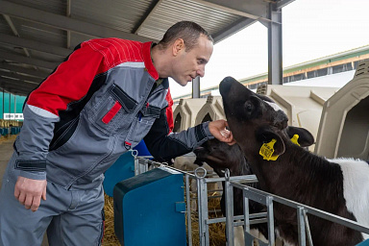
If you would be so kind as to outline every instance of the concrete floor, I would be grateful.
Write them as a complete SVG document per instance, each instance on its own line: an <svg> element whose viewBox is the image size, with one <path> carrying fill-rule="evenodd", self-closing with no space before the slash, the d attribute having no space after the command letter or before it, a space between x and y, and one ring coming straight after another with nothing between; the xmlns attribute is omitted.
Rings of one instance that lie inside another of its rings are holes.
<svg viewBox="0 0 369 246"><path fill-rule="evenodd" d="M0 142L0 187L1 189L2 181L2 180L7 164L11 157L13 152L13 143L16 137L12 136L10 138ZM47 239L45 235L42 245L41 243L41 246L48 246Z"/></svg>

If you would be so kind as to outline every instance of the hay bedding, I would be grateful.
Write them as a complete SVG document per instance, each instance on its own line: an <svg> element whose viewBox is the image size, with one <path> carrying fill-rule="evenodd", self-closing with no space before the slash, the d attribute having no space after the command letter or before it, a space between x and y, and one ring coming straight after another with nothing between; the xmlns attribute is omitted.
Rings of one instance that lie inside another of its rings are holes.
<svg viewBox="0 0 369 246"><path fill-rule="evenodd" d="M105 194L105 202L104 206L105 216L105 227L104 236L102 244L102 246L118 246L121 244L120 243L114 232L114 214L113 197L111 197Z"/></svg>
<svg viewBox="0 0 369 246"><path fill-rule="evenodd" d="M10 135L6 135L4 136L0 135L0 144L7 141L15 141L15 140L17 136L18 135L12 135L8 136Z"/></svg>

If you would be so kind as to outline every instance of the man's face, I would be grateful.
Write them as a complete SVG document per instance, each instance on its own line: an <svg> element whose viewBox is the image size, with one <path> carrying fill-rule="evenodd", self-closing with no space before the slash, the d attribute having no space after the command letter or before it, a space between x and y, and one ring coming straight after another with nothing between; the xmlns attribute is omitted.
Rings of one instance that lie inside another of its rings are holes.
<svg viewBox="0 0 369 246"><path fill-rule="evenodd" d="M175 58L173 62L172 73L172 78L178 83L183 86L187 85L187 83L191 81L198 76L203 77L205 73L205 66L208 62L212 54L213 50L213 43L204 35L200 35L197 45L187 52L186 49L182 49Z"/></svg>

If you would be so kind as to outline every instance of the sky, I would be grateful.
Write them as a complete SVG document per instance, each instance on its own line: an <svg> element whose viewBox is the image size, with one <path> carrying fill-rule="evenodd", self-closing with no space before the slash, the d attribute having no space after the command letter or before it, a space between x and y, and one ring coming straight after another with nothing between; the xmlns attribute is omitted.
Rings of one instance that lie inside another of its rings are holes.
<svg viewBox="0 0 369 246"><path fill-rule="evenodd" d="M359 47L369 45L369 0L296 0L282 9L283 67L287 67L293 65ZM214 45L214 50L211 58L205 69L205 76L199 80L201 89L205 89L217 85L224 77L229 76L240 79L267 72L268 55L267 50L268 46L267 39L267 28L258 22L246 28ZM173 98L190 93L192 89L191 83L184 87L180 86L174 81L170 79L170 89Z"/></svg>

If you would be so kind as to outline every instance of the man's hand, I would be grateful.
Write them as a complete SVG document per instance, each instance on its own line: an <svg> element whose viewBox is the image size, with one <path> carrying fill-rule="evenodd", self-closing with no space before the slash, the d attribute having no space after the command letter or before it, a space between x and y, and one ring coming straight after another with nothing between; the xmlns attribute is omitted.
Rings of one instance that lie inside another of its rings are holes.
<svg viewBox="0 0 369 246"><path fill-rule="evenodd" d="M41 201L41 196L43 200L46 200L46 191L47 181L45 180L35 180L26 178L19 176L17 181L15 185L14 195L19 202L23 205L24 205L26 209L31 209L34 213L39 208Z"/></svg>
<svg viewBox="0 0 369 246"><path fill-rule="evenodd" d="M232 132L227 129L227 125L228 127L227 121L223 120L218 120L210 122L209 123L209 129L212 135L219 140L228 144L231 145L235 144L236 142L233 138Z"/></svg>

